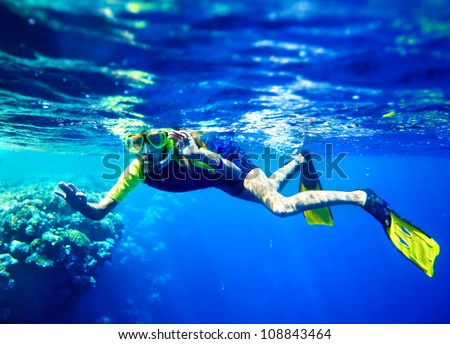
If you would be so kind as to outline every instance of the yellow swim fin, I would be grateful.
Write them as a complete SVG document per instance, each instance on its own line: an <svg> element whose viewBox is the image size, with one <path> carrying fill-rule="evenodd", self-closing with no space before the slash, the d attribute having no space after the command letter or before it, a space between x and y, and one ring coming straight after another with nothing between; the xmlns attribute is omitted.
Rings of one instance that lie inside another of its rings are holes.
<svg viewBox="0 0 450 344"><path fill-rule="evenodd" d="M434 263L436 258L440 252L440 247L434 240L422 231L407 221L391 210L391 221L390 226L385 228L387 234L396 248L410 260L424 271L429 277L433 277L434 273Z"/></svg>
<svg viewBox="0 0 450 344"><path fill-rule="evenodd" d="M299 190L301 192L308 191L312 191L323 190L320 181L309 152L304 149L301 153L305 160L301 165L301 176ZM320 225L333 226L334 222L333 217L331 211L329 207L325 207L312 210L308 210L303 212L307 223L310 225Z"/></svg>
<svg viewBox="0 0 450 344"><path fill-rule="evenodd" d="M373 215L382 225L386 233L395 247L408 259L424 271L429 277L433 277L434 273L434 263L436 258L440 252L440 247L432 238L415 226L406 220L402 218L394 211L390 207L387 203L372 190L366 188L367 200L363 208Z"/></svg>

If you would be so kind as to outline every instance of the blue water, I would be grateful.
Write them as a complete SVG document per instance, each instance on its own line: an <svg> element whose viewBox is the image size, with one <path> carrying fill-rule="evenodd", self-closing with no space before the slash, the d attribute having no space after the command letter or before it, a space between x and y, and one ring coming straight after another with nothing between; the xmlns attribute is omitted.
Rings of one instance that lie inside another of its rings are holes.
<svg viewBox="0 0 450 344"><path fill-rule="evenodd" d="M259 205L247 203L213 189L181 194L164 193L141 185L115 211L123 215L127 228L109 263L99 269L95 287L85 293L67 322L98 323L450 323L449 252L450 137L449 132L450 93L450 9L448 1L405 1L394 4L389 1L227 1L221 2L176 0L159 2L25 1L19 6L14 0L0 3L0 63L1 180L31 182L38 176L56 185L59 180L71 181L88 194L93 185L108 190L115 182L101 177L108 169L101 163L105 154L123 153L119 135L147 125L155 127L181 127L198 129L235 140L249 152L261 153L269 145L275 154L289 153L303 145L325 156L325 144L332 144L334 157L341 152L347 153L340 166L346 177L333 173L321 182L326 189L347 190L368 187L375 189L398 212L431 235L442 247L431 279L403 257L390 243L378 222L357 207L333 207L335 227L308 226L302 215L280 220ZM288 185L285 194L295 194L299 183L297 178ZM326 171L323 161L317 168Z"/></svg>

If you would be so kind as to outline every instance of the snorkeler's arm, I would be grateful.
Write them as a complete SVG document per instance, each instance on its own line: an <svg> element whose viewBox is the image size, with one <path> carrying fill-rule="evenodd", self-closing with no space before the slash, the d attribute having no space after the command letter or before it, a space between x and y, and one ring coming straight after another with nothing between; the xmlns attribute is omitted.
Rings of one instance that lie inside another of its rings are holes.
<svg viewBox="0 0 450 344"><path fill-rule="evenodd" d="M74 184L61 182L58 185L63 192L55 191L55 194L59 196L65 200L73 209L80 212L84 216L93 220L100 220L104 218L109 212L111 212L118 203L112 199L108 195L102 200L98 203L92 203L87 201L86 195L79 190Z"/></svg>
<svg viewBox="0 0 450 344"><path fill-rule="evenodd" d="M93 220L101 220L113 210L120 202L115 201L108 196L105 196L99 203L95 203L87 202L85 207L78 211L81 213L81 214Z"/></svg>
<svg viewBox="0 0 450 344"><path fill-rule="evenodd" d="M195 161L199 161L209 166L222 175L228 179L237 180L241 177L241 169L232 162L228 160L224 159L218 154L201 147L199 148L190 134L186 132L177 132L180 136L183 135L182 139L179 139L178 142L179 148L184 157Z"/></svg>
<svg viewBox="0 0 450 344"><path fill-rule="evenodd" d="M107 195L98 203L87 202L86 195L79 190L75 185L68 183L60 182L59 186L64 193L57 191L54 193L66 200L67 203L74 209L78 211L83 215L93 220L101 220L115 208L128 194L132 190L140 183L144 181L142 170L142 164L135 158L120 177L116 184L111 188Z"/></svg>
<svg viewBox="0 0 450 344"><path fill-rule="evenodd" d="M125 170L116 183L109 191L107 197L111 198L114 202L122 202L129 193L139 184L144 182L143 167L142 163L138 159L134 159L130 164Z"/></svg>

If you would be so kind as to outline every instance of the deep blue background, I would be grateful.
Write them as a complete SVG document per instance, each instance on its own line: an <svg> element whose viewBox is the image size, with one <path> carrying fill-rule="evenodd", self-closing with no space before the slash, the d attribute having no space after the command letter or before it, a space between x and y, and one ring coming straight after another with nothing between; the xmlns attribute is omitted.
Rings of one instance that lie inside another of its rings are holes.
<svg viewBox="0 0 450 344"><path fill-rule="evenodd" d="M136 13L125 3L56 1L49 3L4 1L0 3L0 176L5 182L45 180L56 184L61 180L73 182L89 195L89 189L101 187L108 191L115 181L100 178L107 170L101 163L105 153L123 153L118 136L132 126L183 127L223 133L251 152L260 153L269 144L276 153L289 153L303 144L312 151L323 155L326 142L333 145L335 154L348 153L341 166L348 178L343 179L335 174L321 182L326 189L347 190L369 187L375 189L398 212L431 235L442 246L432 280L395 250L377 222L358 207L333 207L335 227L308 226L302 215L280 220L261 206L232 198L214 189L182 194L165 193L140 186L115 210L123 214L128 227L110 262L99 271L96 286L81 301L71 321L85 323L450 323L449 254L450 135L448 116L450 112L450 7L447 1L266 1L158 1ZM298 189L298 178L284 192L291 195Z"/></svg>
<svg viewBox="0 0 450 344"><path fill-rule="evenodd" d="M344 163L350 179L344 181L334 178L323 182L327 188L350 190L358 187L371 186L387 199L396 210L428 232L440 243L442 251L437 260L435 277L431 279L400 255L390 243L377 222L358 208L348 207L333 208L335 227L309 227L301 216L281 220L268 213L263 207L232 199L216 190L201 191L175 197L182 205L163 215L156 224L141 227L135 238L144 255L154 257L148 261L130 260L120 265L120 255L113 258L112 265L104 269L95 290L85 299L79 310L79 320L97 321L103 315L116 322L252 323L448 323L450 319L449 306L448 277L450 235L448 229L449 160L417 156L411 157L388 156L364 157L350 155ZM145 200L154 192L143 187L131 199L129 204L118 209L127 215L127 207L140 208L153 205ZM152 240L145 240L149 232L154 232L157 239L165 242L165 250L152 254ZM141 218L139 214L129 218L131 229ZM160 296L155 300L150 297L155 290Z"/></svg>

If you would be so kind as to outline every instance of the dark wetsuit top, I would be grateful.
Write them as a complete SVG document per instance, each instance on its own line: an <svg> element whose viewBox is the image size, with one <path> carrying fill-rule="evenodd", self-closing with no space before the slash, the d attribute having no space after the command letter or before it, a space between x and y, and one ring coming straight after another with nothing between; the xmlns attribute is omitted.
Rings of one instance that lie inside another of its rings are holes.
<svg viewBox="0 0 450 344"><path fill-rule="evenodd" d="M253 169L258 167L252 160L247 157L245 153L241 148L231 141L216 141L206 144L206 148L211 151L220 154L222 158L230 161L240 168L241 174L239 179L226 178L224 175L217 171L213 171L193 165L187 166L182 166L173 160L165 167L157 172L151 171L144 176L146 184L160 190L175 192L183 192L213 187L218 188L234 196L239 195L243 189L243 182L248 173Z"/></svg>

